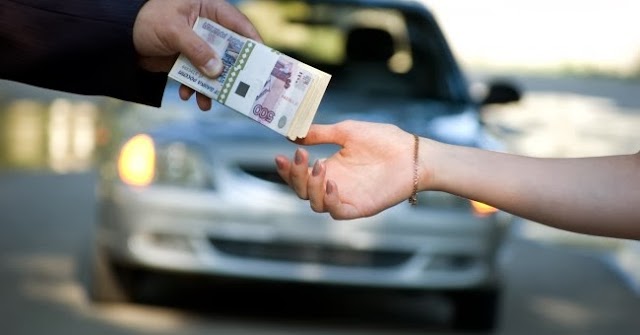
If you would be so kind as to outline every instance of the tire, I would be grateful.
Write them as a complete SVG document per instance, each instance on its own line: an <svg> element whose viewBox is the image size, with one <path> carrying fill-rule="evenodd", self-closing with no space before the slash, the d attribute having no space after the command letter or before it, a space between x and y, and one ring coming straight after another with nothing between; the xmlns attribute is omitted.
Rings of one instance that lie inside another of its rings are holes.
<svg viewBox="0 0 640 335"><path fill-rule="evenodd" d="M495 288L481 289L451 292L449 296L453 307L453 315L451 323L453 329L463 331L473 331L490 332L496 329L498 324L501 301L501 297L500 290Z"/></svg>
<svg viewBox="0 0 640 335"><path fill-rule="evenodd" d="M135 269L119 265L112 261L104 249L94 245L90 247L88 251L81 255L82 262L81 279L88 300L95 303L124 303L135 302L140 279L140 274Z"/></svg>

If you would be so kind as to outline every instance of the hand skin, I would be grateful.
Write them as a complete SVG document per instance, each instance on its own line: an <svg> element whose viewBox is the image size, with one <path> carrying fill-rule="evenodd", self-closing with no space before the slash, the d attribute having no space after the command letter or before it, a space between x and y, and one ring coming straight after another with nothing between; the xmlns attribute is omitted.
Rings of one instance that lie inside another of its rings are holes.
<svg viewBox="0 0 640 335"><path fill-rule="evenodd" d="M240 12L232 5L223 0L149 0L141 8L134 24L133 33L133 41L140 58L141 66L149 71L158 72L168 72L179 54L183 53L204 74L213 78L217 77L223 69L220 57L191 29L199 16L208 18L239 34L261 42L261 38L257 31L245 15ZM201 110L205 111L211 108L212 100L197 92L196 97L197 103ZM194 91L186 86L181 85L179 92L182 99L187 100L193 95Z"/></svg>
<svg viewBox="0 0 640 335"><path fill-rule="evenodd" d="M420 191L434 190L446 192L485 203L524 218L561 229L587 234L632 239L640 239L640 154L582 158L536 158L488 151L475 148L450 145L421 137L418 164ZM334 219L350 219L371 216L408 199L412 191L413 175L413 136L392 125L350 121L346 121L333 125L313 125L305 139L297 141L304 146L330 143L340 145L342 149L324 161L316 162L313 168L308 167L308 153L300 147L296 152L293 161L282 155L276 157L279 175L293 188L300 198L309 199L312 209L317 212L328 212Z"/></svg>

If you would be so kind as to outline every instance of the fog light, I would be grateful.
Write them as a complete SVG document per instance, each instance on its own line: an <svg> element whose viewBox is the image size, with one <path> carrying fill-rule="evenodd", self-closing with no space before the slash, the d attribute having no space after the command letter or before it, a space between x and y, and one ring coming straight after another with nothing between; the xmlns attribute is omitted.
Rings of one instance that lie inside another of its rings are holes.
<svg viewBox="0 0 640 335"><path fill-rule="evenodd" d="M153 233L148 236L149 242L154 246L163 249L169 249L177 251L184 251L189 252L194 251L187 237L183 235L166 233Z"/></svg>
<svg viewBox="0 0 640 335"><path fill-rule="evenodd" d="M488 216L497 212L499 210L496 208L491 206L484 203L472 200L470 200L472 206L473 212L476 216L483 217Z"/></svg>

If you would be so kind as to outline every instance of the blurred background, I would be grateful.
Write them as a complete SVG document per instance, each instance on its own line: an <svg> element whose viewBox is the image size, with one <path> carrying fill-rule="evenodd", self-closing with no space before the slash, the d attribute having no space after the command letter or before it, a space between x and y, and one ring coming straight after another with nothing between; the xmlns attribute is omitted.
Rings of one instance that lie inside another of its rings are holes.
<svg viewBox="0 0 640 335"><path fill-rule="evenodd" d="M372 300L372 294L333 292L317 294L312 301L284 300L284 307L268 304L299 292L277 286L244 288L245 296L193 295L190 304L89 306L76 276L76 256L96 214L94 205L96 162L115 145L110 139L142 122L163 122L163 111L100 97L87 97L45 90L0 80L0 298L0 320L8 334L39 334L47 330L57 333L159 334L180 332L184 334L374 334L445 333L421 322L419 310L432 306L406 304L402 297L379 296ZM481 89L485 80L505 77L523 89L521 102L489 109L483 119L495 136L504 139L513 152L542 157L570 157L634 153L640 149L640 30L637 24L640 3L631 0L589 1L510 1L504 0L466 1L424 1L435 15L474 89ZM640 323L634 313L640 305L640 247L638 242L581 235L557 230L520 219L509 234L514 246L504 257L504 266L510 282L500 334L635 334Z"/></svg>
<svg viewBox="0 0 640 335"><path fill-rule="evenodd" d="M472 81L498 77L508 77L521 84L524 90L524 99L516 105L496 108L488 113L485 120L499 130L515 152L542 157L571 157L637 153L640 136L637 130L640 110L640 101L637 97L640 87L640 30L634 23L634 14L640 7L640 3L627 0L614 0L606 4L599 0L553 2L548 0L519 2L499 0L489 0L477 2L424 0L434 11L454 52ZM592 247L600 246L617 250L621 245L625 255L632 243L559 231L541 225L525 223L522 233L537 240L567 244L586 244ZM634 265L634 276L638 277L638 265ZM630 267L627 255L623 266Z"/></svg>

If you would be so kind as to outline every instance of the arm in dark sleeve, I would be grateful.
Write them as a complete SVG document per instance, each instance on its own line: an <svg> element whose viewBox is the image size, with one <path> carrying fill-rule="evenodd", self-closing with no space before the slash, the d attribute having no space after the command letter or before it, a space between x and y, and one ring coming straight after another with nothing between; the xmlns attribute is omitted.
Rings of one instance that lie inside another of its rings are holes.
<svg viewBox="0 0 640 335"><path fill-rule="evenodd" d="M159 107L167 77L165 73L151 73L139 67L132 37L133 25L144 0L1 0L0 5L0 78L51 89L86 95L102 95Z"/></svg>

